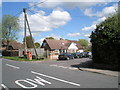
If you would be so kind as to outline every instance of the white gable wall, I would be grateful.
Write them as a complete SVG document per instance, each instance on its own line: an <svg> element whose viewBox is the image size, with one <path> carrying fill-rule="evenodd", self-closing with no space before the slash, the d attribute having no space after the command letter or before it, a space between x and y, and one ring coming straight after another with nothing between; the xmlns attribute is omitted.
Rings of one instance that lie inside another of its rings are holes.
<svg viewBox="0 0 120 90"><path fill-rule="evenodd" d="M71 43L69 47L67 48L70 49L75 49L75 50L79 48L76 46L76 43Z"/></svg>
<svg viewBox="0 0 120 90"><path fill-rule="evenodd" d="M78 51L78 46L77 48L76 43L71 43L69 47L67 48L69 49L71 53L76 52L77 49Z"/></svg>

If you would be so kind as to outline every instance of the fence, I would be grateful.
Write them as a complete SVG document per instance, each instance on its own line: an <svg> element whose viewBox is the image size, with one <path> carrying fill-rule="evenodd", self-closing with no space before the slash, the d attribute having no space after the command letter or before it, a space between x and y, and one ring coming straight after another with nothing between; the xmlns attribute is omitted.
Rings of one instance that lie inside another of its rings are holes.
<svg viewBox="0 0 120 90"><path fill-rule="evenodd" d="M36 49L38 56L44 57L48 57L49 53L49 51L45 51L44 48L38 48ZM32 55L36 55L35 52L36 51L32 48L26 50L33 53L32 54ZM23 53L24 49L19 49L19 56L23 56Z"/></svg>
<svg viewBox="0 0 120 90"><path fill-rule="evenodd" d="M2 51L2 56L18 56L19 54L18 50L5 50L7 51Z"/></svg>

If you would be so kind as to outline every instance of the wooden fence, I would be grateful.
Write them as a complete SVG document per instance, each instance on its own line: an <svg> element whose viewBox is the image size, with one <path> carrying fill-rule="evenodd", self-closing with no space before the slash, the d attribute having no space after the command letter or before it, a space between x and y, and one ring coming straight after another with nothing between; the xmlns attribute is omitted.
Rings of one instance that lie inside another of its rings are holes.
<svg viewBox="0 0 120 90"><path fill-rule="evenodd" d="M45 51L44 48L38 48L36 49L38 56L45 57L47 58L49 55L49 51ZM32 55L36 55L34 49L32 48L28 49L26 50L33 53L32 54ZM19 49L19 56L23 56L23 53L24 49Z"/></svg>

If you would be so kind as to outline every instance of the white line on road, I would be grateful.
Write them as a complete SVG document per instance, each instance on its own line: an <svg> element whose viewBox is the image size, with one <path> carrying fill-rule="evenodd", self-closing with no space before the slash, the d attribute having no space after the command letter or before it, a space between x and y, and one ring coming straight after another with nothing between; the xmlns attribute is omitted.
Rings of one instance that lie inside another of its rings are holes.
<svg viewBox="0 0 120 90"><path fill-rule="evenodd" d="M67 69L69 67L61 66L57 66L61 68Z"/></svg>
<svg viewBox="0 0 120 90"><path fill-rule="evenodd" d="M5 64L8 66L13 68L20 69L20 67L17 67L9 64Z"/></svg>
<svg viewBox="0 0 120 90"><path fill-rule="evenodd" d="M1 84L1 87L5 89L5 90L9 90L8 87L3 84Z"/></svg>
<svg viewBox="0 0 120 90"><path fill-rule="evenodd" d="M57 65L51 65L49 66L53 66L57 67Z"/></svg>
<svg viewBox="0 0 120 90"><path fill-rule="evenodd" d="M51 66L61 68L73 70L78 70L78 68L68 67L55 65L49 65Z"/></svg>
<svg viewBox="0 0 120 90"><path fill-rule="evenodd" d="M71 84L76 86L80 86L81 85L73 82L72 82L64 80L54 77L46 75L41 73L36 73L38 72L31 71L31 73L39 75L52 79L66 83Z"/></svg>
<svg viewBox="0 0 120 90"><path fill-rule="evenodd" d="M69 67L69 69L74 70L78 70L78 68Z"/></svg>

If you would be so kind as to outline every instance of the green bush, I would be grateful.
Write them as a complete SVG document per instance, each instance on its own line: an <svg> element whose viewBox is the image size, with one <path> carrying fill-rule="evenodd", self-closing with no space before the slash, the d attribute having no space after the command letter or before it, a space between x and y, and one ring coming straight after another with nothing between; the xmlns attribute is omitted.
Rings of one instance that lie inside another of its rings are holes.
<svg viewBox="0 0 120 90"><path fill-rule="evenodd" d="M92 47L93 61L95 63L100 63L113 65L117 65L118 63L120 52L120 22L118 18L118 14L113 15L112 17L108 17L105 21L96 26L96 28L94 32L93 31L90 38L91 38Z"/></svg>

